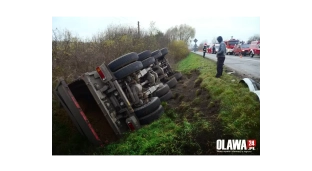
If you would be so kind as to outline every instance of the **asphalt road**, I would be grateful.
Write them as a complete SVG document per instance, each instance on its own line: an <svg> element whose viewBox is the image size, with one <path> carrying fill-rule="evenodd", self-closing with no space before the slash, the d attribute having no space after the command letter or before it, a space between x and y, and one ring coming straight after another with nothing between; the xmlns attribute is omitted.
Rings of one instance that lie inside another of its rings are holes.
<svg viewBox="0 0 312 171"><path fill-rule="evenodd" d="M245 77L253 78L257 80L260 80L260 58L259 56L255 56L252 58L249 56L242 56L242 58L241 58L238 56L230 55L226 55L225 61L224 64L226 67L244 76ZM207 54L206 52L205 58L207 58L217 61L217 59L216 54ZM196 54L203 55L203 52L195 52Z"/></svg>

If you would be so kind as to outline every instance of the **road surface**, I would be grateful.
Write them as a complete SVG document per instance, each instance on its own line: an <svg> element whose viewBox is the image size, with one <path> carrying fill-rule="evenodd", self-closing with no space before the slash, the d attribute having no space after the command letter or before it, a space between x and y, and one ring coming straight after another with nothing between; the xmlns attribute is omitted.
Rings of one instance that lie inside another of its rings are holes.
<svg viewBox="0 0 312 171"><path fill-rule="evenodd" d="M226 55L225 61L224 64L226 67L240 74L244 75L244 77L247 77L252 78L258 80L260 80L260 58L259 56L255 56L252 58L249 56L242 56L242 58L241 58L238 56L230 55ZM206 53L205 58L207 58L217 61L216 54L212 54ZM195 52L196 54L203 55L203 52L197 51L199 52Z"/></svg>

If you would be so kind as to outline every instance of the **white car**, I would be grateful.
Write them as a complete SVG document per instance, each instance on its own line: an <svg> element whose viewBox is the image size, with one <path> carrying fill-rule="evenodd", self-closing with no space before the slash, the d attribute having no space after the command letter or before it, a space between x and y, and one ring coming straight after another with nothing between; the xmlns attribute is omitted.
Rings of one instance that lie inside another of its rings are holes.
<svg viewBox="0 0 312 171"><path fill-rule="evenodd" d="M221 44L215 44L215 53L217 53L219 49L220 45Z"/></svg>

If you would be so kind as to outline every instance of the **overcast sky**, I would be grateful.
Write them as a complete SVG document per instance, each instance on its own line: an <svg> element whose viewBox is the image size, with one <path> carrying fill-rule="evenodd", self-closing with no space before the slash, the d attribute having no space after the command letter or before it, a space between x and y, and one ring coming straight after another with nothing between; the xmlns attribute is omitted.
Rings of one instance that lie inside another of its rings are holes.
<svg viewBox="0 0 312 171"><path fill-rule="evenodd" d="M178 17L178 16L173 19L168 20L167 17L161 16L154 16L152 17L143 15L139 17L124 17L120 16L112 17L52 17L52 29L58 28L59 30L67 29L78 35L82 38L90 38L95 34L102 30L106 29L109 25L113 24L115 25L120 24L124 25L137 27L137 22L140 21L140 29L148 29L151 21L154 21L157 28L163 32L164 32L169 28L178 25L182 24L186 24L195 28L196 32L195 37L199 43L204 42L211 43L212 39L218 36L222 36L224 40L231 38L232 35L234 38L246 41L248 40L248 38L256 34L260 34L260 17L220 17L212 16L214 17L202 16L195 17L190 14L190 17L186 16Z"/></svg>

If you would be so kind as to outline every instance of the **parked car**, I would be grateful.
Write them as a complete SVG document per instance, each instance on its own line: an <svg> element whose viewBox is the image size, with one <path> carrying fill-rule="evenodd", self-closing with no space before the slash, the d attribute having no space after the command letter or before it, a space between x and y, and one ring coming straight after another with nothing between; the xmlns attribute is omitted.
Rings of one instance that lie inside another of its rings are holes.
<svg viewBox="0 0 312 171"><path fill-rule="evenodd" d="M146 125L158 119L165 112L160 102L172 99L172 93L169 87L174 87L177 83L176 77L182 78L181 73L172 70L164 55L160 53L154 54L147 50L138 54L134 52L129 53L119 57L107 64L103 63L93 71L82 74L79 78L68 84L62 78L59 82L54 93L80 133L88 138L90 142L96 145L102 145L106 142L114 141L120 138L124 133L140 129L141 125ZM157 65L167 74L161 77L152 69ZM167 55L168 50L161 50Z"/></svg>
<svg viewBox="0 0 312 171"><path fill-rule="evenodd" d="M242 44L241 47L241 54L244 56L248 55L250 52L250 44Z"/></svg>

